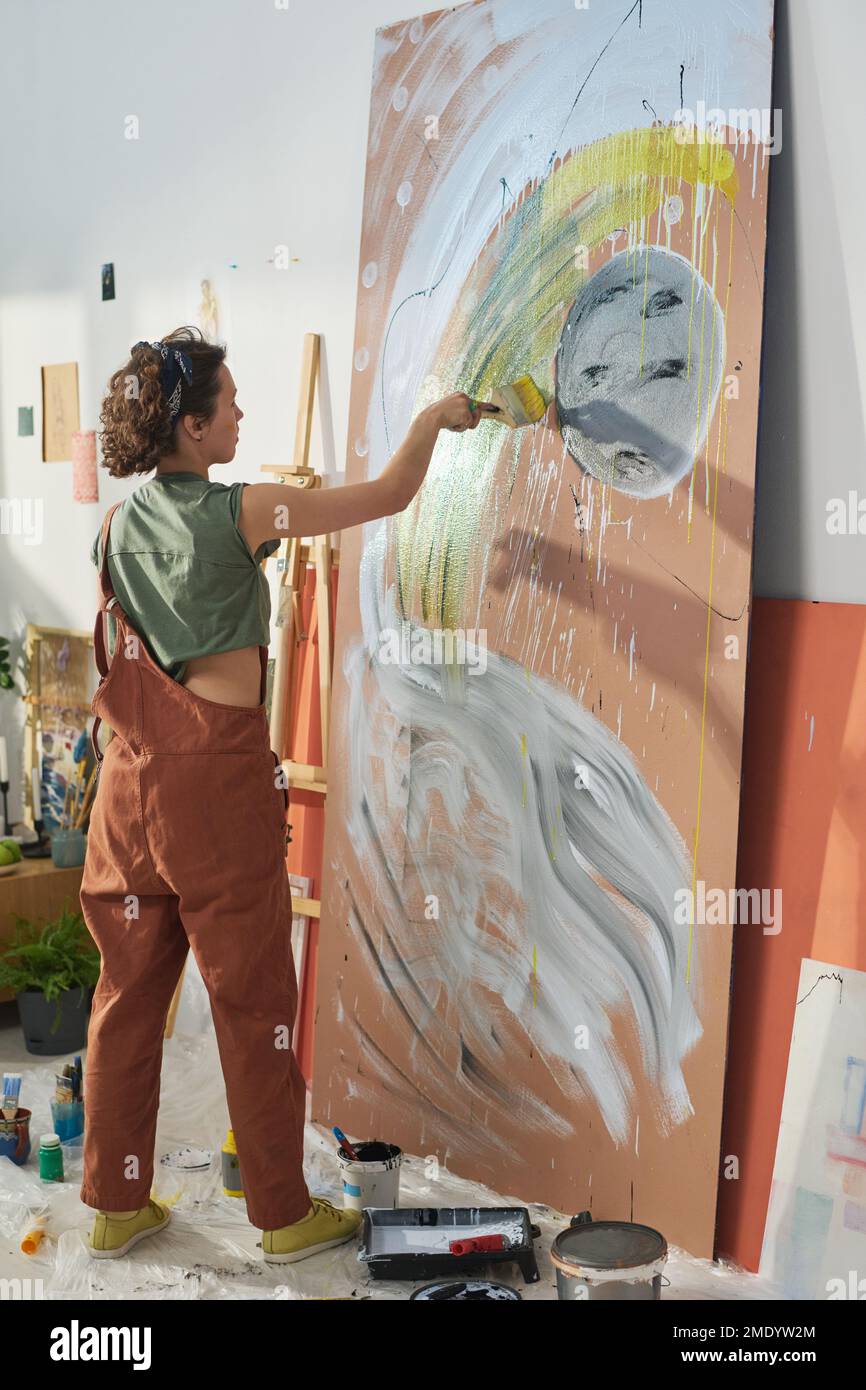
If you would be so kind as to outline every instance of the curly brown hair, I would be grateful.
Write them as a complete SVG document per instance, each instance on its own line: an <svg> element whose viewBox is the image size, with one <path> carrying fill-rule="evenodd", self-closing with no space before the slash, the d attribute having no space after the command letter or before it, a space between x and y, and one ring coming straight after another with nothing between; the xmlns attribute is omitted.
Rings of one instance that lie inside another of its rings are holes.
<svg viewBox="0 0 866 1390"><path fill-rule="evenodd" d="M207 342L198 328L186 325L178 328L161 341L167 345L177 346L192 359L192 381L182 380L180 411L172 423L167 402L160 383L160 371L164 363L158 351L148 346L134 350L127 363L111 376L100 412L100 438L103 465L113 477L128 477L153 471L163 457L173 452L175 445L175 429L182 416L190 414L206 420L213 418L220 387L219 370L226 356L225 346Z"/></svg>

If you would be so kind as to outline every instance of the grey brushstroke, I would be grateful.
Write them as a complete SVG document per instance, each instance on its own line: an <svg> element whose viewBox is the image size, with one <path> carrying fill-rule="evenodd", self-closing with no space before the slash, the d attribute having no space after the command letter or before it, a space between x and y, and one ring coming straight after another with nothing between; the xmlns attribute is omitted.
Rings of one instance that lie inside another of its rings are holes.
<svg viewBox="0 0 866 1390"><path fill-rule="evenodd" d="M381 595L386 529L380 526L364 549L360 576L363 637L346 647L344 669L349 691L347 825L355 854L377 905L378 925L365 926L366 945L381 934L376 964L412 1021L405 1042L435 1083L438 1067L417 1050L417 1039L450 1041L459 1033L464 1060L452 1082L460 1092L568 1134L572 1124L510 1081L492 1030L497 1018L510 1013L521 1023L564 1096L572 1102L593 1098L614 1141L625 1142L632 1124L635 1082L612 1034L611 1017L621 1009L631 1013L641 1044L643 1070L657 1091L659 1127L667 1132L693 1112L680 1065L702 1031L685 979L689 929L674 922L675 893L691 880L685 849L672 822L650 792L629 751L566 691L490 651L485 674L380 662L382 628L400 629L393 588ZM402 802L391 734L395 722L412 730L404 863L416 873L421 893L439 898L439 920L410 922L401 884L386 861L381 829ZM590 1048L575 1050L575 1027L589 1028ZM532 948L537 947L539 988L533 1005ZM439 813L434 834L431 807L444 803L448 824ZM510 893L520 900L503 913L496 904ZM575 786L579 766L588 768L588 787ZM374 787L369 770L376 765L385 783ZM521 734L526 736L527 765L521 764Z"/></svg>
<svg viewBox="0 0 866 1390"><path fill-rule="evenodd" d="M639 247L633 255L625 252L613 257L582 286L567 316L556 355L556 398L562 436L570 454L585 472L629 495L650 498L668 493L691 468L705 441L721 388L725 348L724 316L711 288L686 258L659 247Z"/></svg>

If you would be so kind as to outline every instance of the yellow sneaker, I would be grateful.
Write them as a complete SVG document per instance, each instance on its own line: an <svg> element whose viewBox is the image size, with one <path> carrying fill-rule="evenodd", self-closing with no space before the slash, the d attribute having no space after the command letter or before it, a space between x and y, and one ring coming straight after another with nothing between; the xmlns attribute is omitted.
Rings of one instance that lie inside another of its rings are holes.
<svg viewBox="0 0 866 1390"><path fill-rule="evenodd" d="M311 1213L297 1222L273 1231L263 1231L262 1246L264 1261L270 1264L296 1262L350 1240L355 1234L362 1221L362 1212L337 1208L327 1199L313 1196Z"/></svg>
<svg viewBox="0 0 866 1390"><path fill-rule="evenodd" d="M147 1206L129 1217L113 1218L100 1213L95 1218L88 1245L89 1254L94 1258L115 1258L125 1255L138 1241L163 1229L170 1222L170 1210L153 1199L149 1199Z"/></svg>

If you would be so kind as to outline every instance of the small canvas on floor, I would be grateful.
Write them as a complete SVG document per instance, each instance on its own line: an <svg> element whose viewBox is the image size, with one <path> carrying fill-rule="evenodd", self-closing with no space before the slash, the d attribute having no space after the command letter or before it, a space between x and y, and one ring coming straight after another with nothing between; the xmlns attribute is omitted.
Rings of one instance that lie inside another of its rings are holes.
<svg viewBox="0 0 866 1390"><path fill-rule="evenodd" d="M866 1297L866 974L807 959L802 962L782 1114L760 1272L780 1285L784 1297L794 1299L856 1299Z"/></svg>

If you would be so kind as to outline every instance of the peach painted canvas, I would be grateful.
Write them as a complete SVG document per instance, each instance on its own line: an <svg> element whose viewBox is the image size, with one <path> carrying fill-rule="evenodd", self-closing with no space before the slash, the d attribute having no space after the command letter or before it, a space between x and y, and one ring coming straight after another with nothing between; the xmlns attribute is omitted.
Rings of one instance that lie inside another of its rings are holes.
<svg viewBox="0 0 866 1390"><path fill-rule="evenodd" d="M647 1223L701 1256L712 1253L732 935L720 902L734 885L750 586L767 187L771 154L772 0L670 0L648 3L486 0L392 25L376 33L350 415L348 481L378 476L421 407L456 389L479 399L529 373L549 404L541 422L518 431L488 421L467 434L441 433L424 486L405 513L343 535L324 869L312 1115L359 1138L385 1138L427 1158L432 1206L445 1167L527 1200Z"/></svg>

